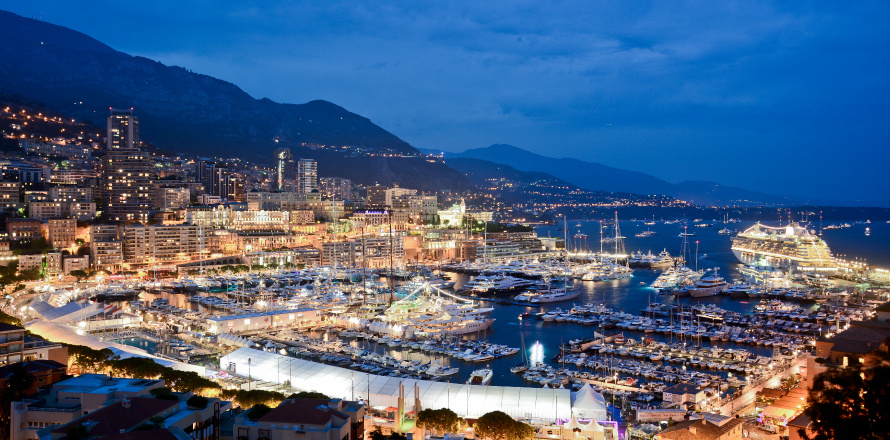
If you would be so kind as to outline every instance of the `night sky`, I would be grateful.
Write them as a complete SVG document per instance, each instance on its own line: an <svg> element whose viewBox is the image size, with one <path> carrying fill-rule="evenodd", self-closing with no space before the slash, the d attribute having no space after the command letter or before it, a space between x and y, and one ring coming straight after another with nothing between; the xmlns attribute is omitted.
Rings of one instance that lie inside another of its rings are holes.
<svg viewBox="0 0 890 440"><path fill-rule="evenodd" d="M886 1L763 2L745 1L638 2L634 1L398 2L186 1L0 1L0 8L81 31L121 51L143 56L230 81L256 97L297 104L318 98L331 101L366 117L415 146L454 152L503 142L552 157L572 157L645 172L670 181L709 180L774 194L851 200L890 207L890 31L890 4Z"/></svg>

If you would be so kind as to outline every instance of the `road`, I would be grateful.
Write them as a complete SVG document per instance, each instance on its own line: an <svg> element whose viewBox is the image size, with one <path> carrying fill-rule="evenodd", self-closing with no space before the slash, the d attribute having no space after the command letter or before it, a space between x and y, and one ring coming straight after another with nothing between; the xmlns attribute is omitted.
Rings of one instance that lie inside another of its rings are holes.
<svg viewBox="0 0 890 440"><path fill-rule="evenodd" d="M790 376L799 371L799 367L806 365L807 356L803 355L796 360L786 369L781 372L776 373L772 378L755 387L747 388L741 396L728 402L719 408L719 413L722 414L733 416L743 411L755 402L757 392L766 387L773 388L777 388L780 384L782 378Z"/></svg>

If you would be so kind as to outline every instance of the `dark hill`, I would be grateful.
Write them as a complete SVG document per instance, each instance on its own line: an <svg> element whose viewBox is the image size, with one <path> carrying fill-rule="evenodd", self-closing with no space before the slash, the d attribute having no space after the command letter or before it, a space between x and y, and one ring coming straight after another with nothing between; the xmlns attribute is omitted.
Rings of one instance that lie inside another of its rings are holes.
<svg viewBox="0 0 890 440"><path fill-rule="evenodd" d="M429 162L407 143L363 117L327 101L317 100L302 104L281 104L268 99L255 99L233 84L205 75L117 51L85 34L0 10L0 91L44 103L66 115L104 127L109 108L136 108L143 140L163 150L210 157L236 157L267 163L272 162L272 150L283 145L291 146L298 157L317 158L321 175L347 177L364 184L399 182L402 186L424 190L465 189L470 185L466 177L440 162Z"/></svg>
<svg viewBox="0 0 890 440"><path fill-rule="evenodd" d="M536 154L510 145L496 144L486 148L470 149L460 153L447 153L446 159L451 157L480 159L507 165L521 171L533 171L544 172L585 189L595 191L623 192L652 195L666 195L704 205L734 205L747 206L765 204L787 204L791 202L783 198L704 181L690 181L674 184L644 173L620 169L597 163L568 158L552 158Z"/></svg>
<svg viewBox="0 0 890 440"><path fill-rule="evenodd" d="M178 67L168 66L152 60L119 52L84 34L62 27L0 11L0 91L10 92L42 102L67 114L103 126L109 107L122 108L135 107L140 119L143 137L148 141L171 150L218 156L242 156L250 152L263 157L269 156L275 138L294 144L353 145L373 150L415 154L416 150L408 144L365 118L329 102L319 100L297 105L276 103L268 99L255 99L233 84Z"/></svg>

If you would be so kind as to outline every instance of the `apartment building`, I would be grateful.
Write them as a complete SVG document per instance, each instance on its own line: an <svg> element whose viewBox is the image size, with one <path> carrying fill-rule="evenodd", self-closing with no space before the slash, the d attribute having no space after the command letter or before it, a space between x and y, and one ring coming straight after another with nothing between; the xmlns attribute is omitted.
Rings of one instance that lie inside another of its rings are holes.
<svg viewBox="0 0 890 440"><path fill-rule="evenodd" d="M206 253L210 251L204 248L210 231L204 231L202 236L199 226L185 224L183 225L130 225L121 227L121 237L124 263L139 266L147 266L182 263L200 258L202 251Z"/></svg>
<svg viewBox="0 0 890 440"><path fill-rule="evenodd" d="M48 244L53 248L61 249L69 247L74 244L76 237L76 219L51 218L47 220L47 228L48 232L47 237Z"/></svg>
<svg viewBox="0 0 890 440"><path fill-rule="evenodd" d="M246 440L289 440L295 438L306 440L362 440L364 432L365 403L338 399L331 400L302 398L285 400L267 414L255 421L248 419L245 413L236 417L233 427L233 438Z"/></svg>

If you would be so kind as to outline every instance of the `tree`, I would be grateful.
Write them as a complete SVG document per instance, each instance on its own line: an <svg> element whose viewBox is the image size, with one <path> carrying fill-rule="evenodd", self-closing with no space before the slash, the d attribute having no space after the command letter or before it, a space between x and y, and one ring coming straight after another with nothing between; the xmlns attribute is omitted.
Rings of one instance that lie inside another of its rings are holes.
<svg viewBox="0 0 890 440"><path fill-rule="evenodd" d="M179 401L178 397L173 394L171 389L167 387L160 387L162 388L157 388L150 390L150 394L155 398L160 400L164 400Z"/></svg>
<svg viewBox="0 0 890 440"><path fill-rule="evenodd" d="M524 440L531 439L535 433L534 428L524 423L515 420L504 412L498 411L494 411L485 414L478 419L474 427L474 431L478 437L493 440Z"/></svg>
<svg viewBox="0 0 890 440"><path fill-rule="evenodd" d="M197 408L201 409L206 408L207 404L208 404L210 400L205 397L198 395L192 395L187 401L187 406L193 408Z"/></svg>
<svg viewBox="0 0 890 440"><path fill-rule="evenodd" d="M270 407L264 404L257 404L252 406L248 412L247 417L251 420L255 421L257 420L271 411Z"/></svg>
<svg viewBox="0 0 890 440"><path fill-rule="evenodd" d="M149 358L134 357L112 361L110 364L111 369L120 375L128 377L151 379L157 378L166 372L168 368L161 365Z"/></svg>
<svg viewBox="0 0 890 440"><path fill-rule="evenodd" d="M380 426L377 426L374 430L369 433L370 440L407 440L407 435L394 431L388 436L382 433Z"/></svg>
<svg viewBox="0 0 890 440"><path fill-rule="evenodd" d="M304 398L321 399L328 400L331 398L324 394L319 392L302 391L300 392L291 394L287 399Z"/></svg>
<svg viewBox="0 0 890 440"><path fill-rule="evenodd" d="M108 366L108 362L114 360L115 355L113 351L109 349L96 350L86 346L74 345L68 345L69 357L69 362L72 366L76 366L83 372L97 373L103 370Z"/></svg>
<svg viewBox="0 0 890 440"><path fill-rule="evenodd" d="M447 408L439 409L425 409L420 411L417 415L416 424L425 429L430 430L436 433L449 433L458 432L460 423L460 419L457 414Z"/></svg>
<svg viewBox="0 0 890 440"><path fill-rule="evenodd" d="M808 406L805 411L812 421L810 428L814 432L814 437L808 437L805 429L798 431L802 437L814 440L883 439L890 433L890 391L890 366L878 366L873 368L856 368L830 369L816 376L810 389L807 400Z"/></svg>
<svg viewBox="0 0 890 440"><path fill-rule="evenodd" d="M69 274L72 276L76 277L78 281L81 281L89 277L89 276L86 271L82 270L72 270Z"/></svg>
<svg viewBox="0 0 890 440"><path fill-rule="evenodd" d="M263 404L272 406L276 406L285 399L284 394L278 392L262 390L222 390L219 395L222 399L231 400L237 403L240 407L245 408L251 407L258 404Z"/></svg>
<svg viewBox="0 0 890 440"><path fill-rule="evenodd" d="M199 393L205 390L210 389L219 388L218 384L197 374L196 372L190 371L180 371L165 367L165 371L159 376L164 379L166 384L176 391L183 392Z"/></svg>

